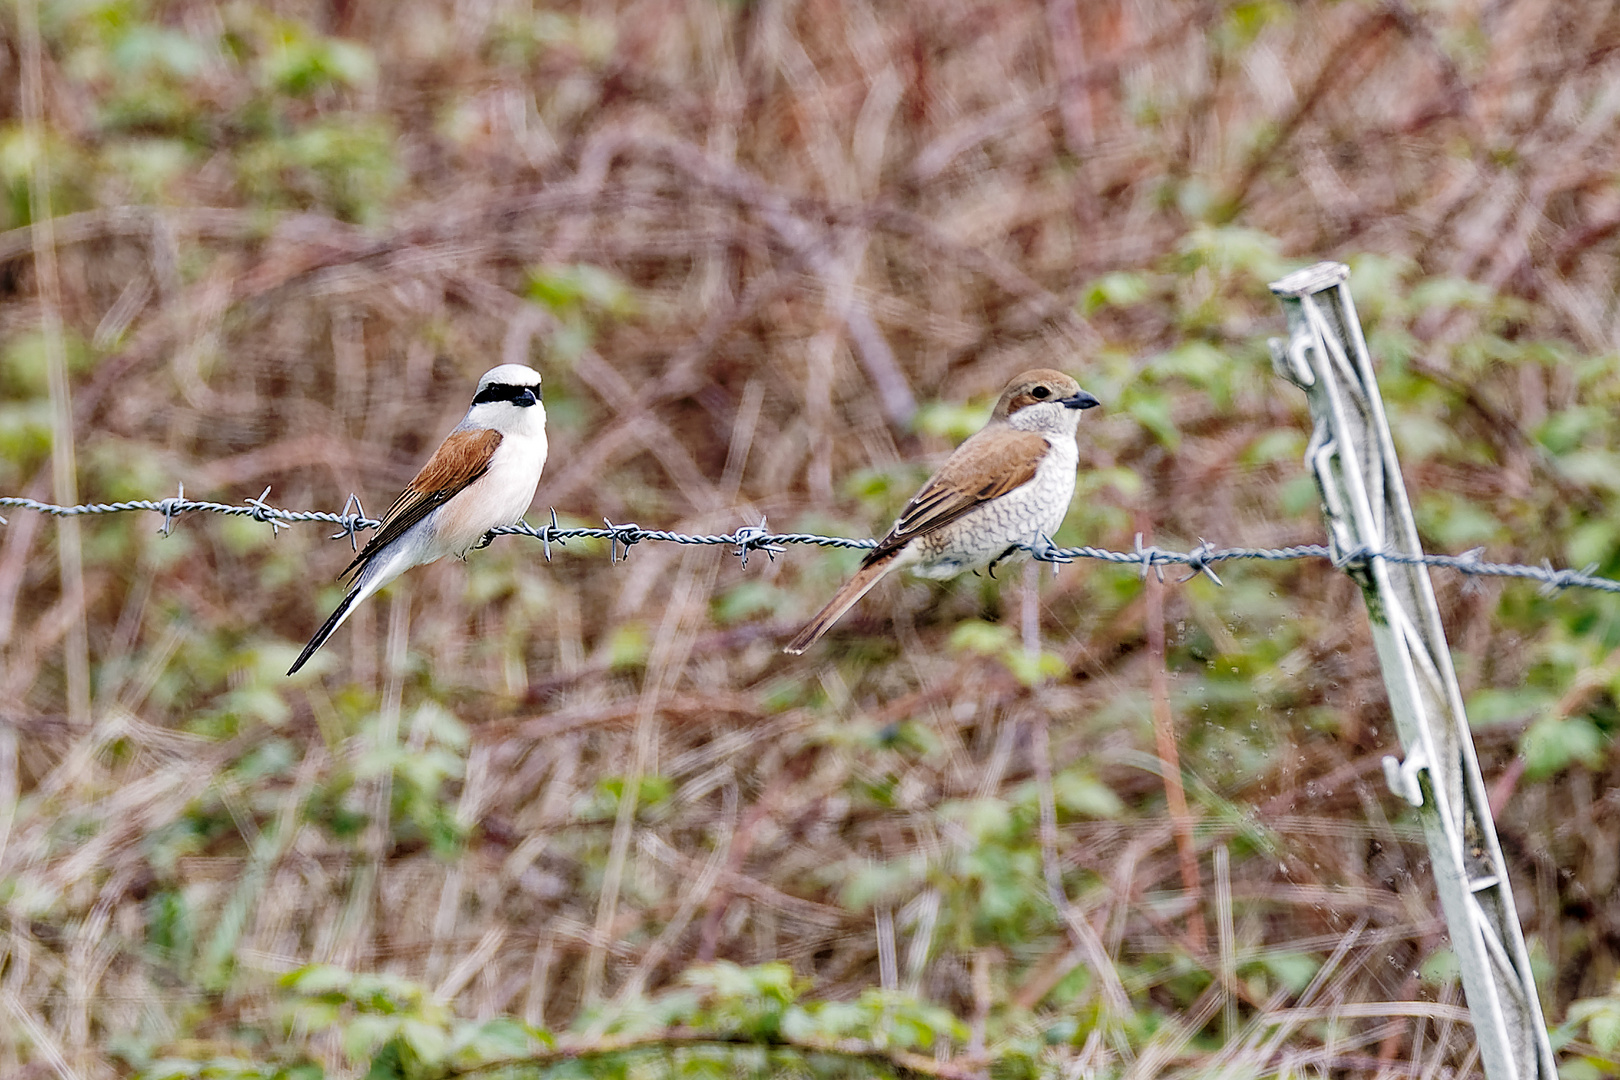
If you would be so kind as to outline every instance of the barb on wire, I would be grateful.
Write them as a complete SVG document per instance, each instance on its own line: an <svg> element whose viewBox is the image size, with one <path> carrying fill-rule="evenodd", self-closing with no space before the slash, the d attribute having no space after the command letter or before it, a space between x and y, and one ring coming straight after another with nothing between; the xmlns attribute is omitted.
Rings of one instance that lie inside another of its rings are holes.
<svg viewBox="0 0 1620 1080"><path fill-rule="evenodd" d="M742 568L746 568L748 557L751 551L763 551L772 562L777 554L786 550L781 544L773 541L763 517L759 526L740 526L734 534L739 540L734 554L740 559Z"/></svg>
<svg viewBox="0 0 1620 1080"><path fill-rule="evenodd" d="M320 511L297 511L278 508L267 503L269 487L258 497L241 504L230 504L186 499L181 484L178 496L158 500L140 500L61 506L23 497L0 497L0 507L23 509L57 517L72 517L142 511L157 513L164 518L166 532L181 514L199 512L251 517L279 528L295 523L318 522L337 525L346 530L338 536L348 535L350 531L376 528L381 522L367 517L361 512L351 514L346 511L348 505L360 505L353 495L343 514Z"/></svg>
<svg viewBox="0 0 1620 1080"><path fill-rule="evenodd" d="M1192 580L1201 574L1206 576L1218 586L1224 587L1224 583L1208 563L1209 558L1219 550L1201 537L1199 544L1189 552L1187 565L1192 571L1178 582L1183 584Z"/></svg>
<svg viewBox="0 0 1620 1080"><path fill-rule="evenodd" d="M1205 539L1186 553L1144 544L1139 534L1132 551L1115 551L1093 547L1058 548L1047 545L1027 549L1034 558L1054 563L1085 559L1138 567L1141 573L1162 573L1165 566L1184 566L1190 571L1184 582L1201 574L1222 585L1214 564L1239 560L1279 562L1323 558L1352 571L1375 559L1450 570L1473 577L1497 577L1537 582L1548 595L1575 587L1620 594L1620 580L1596 576L1596 563L1577 570L1557 568L1545 560L1540 566L1487 562L1480 547L1458 554L1410 554L1357 548L1337 554L1326 544L1308 544L1277 548L1216 547ZM604 520L604 527L562 527L553 508L548 523L537 527L524 521L490 530L483 543L501 535L524 535L541 541L549 562L552 544L565 545L567 540L587 538L609 540L613 562L625 558L631 545L647 541L728 547L746 564L748 554L761 551L773 558L790 544L848 549L874 549L877 540L806 533L771 533L763 522L720 534L688 534ZM146 511L162 517L161 533L169 534L181 514L204 513L251 517L278 530L299 523L325 523L339 527L332 539L346 538L357 548L359 532L380 527L381 521L366 516L358 497L350 495L341 513L289 510L268 503L269 489L239 505L187 499L182 484L176 496L157 500L136 500L63 506L23 497L0 497L0 508L23 509L59 518Z"/></svg>
<svg viewBox="0 0 1620 1080"><path fill-rule="evenodd" d="M351 492L345 503L342 515L345 519L344 526L340 531L332 535L330 539L347 538L351 545L351 551L358 552L357 534L363 523L369 523L371 519L365 517L363 506L357 494ZM180 491L183 498L183 484ZM354 509L351 514L351 505Z"/></svg>

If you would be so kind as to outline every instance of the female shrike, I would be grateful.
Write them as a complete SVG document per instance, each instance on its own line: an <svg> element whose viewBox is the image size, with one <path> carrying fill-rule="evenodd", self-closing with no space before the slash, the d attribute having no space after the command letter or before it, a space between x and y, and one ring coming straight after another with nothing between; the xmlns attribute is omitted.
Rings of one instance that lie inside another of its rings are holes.
<svg viewBox="0 0 1620 1080"><path fill-rule="evenodd" d="M862 562L861 568L783 650L791 654L802 654L883 577L895 569L907 568L921 577L941 579L988 567L1021 554L1021 547L1045 548L1067 513L1074 492L1078 462L1077 429L1079 413L1100 403L1066 373L1038 368L1016 376L1004 390L987 424L960 446L905 507L899 520Z"/></svg>
<svg viewBox="0 0 1620 1080"><path fill-rule="evenodd" d="M379 529L340 576L353 574L350 591L287 672L294 675L360 603L406 570L453 554L460 558L477 545L491 528L516 523L530 506L546 459L545 411L540 399L541 376L527 365L505 364L488 371L481 379L468 413L388 510Z"/></svg>

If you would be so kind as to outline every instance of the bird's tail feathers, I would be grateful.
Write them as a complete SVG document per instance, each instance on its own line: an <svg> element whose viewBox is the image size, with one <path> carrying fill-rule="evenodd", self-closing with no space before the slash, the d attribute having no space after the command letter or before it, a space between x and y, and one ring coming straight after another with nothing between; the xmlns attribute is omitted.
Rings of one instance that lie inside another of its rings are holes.
<svg viewBox="0 0 1620 1080"><path fill-rule="evenodd" d="M327 620L310 640L288 671L289 676L294 675L342 624L358 605L398 575L398 570L391 574L381 572L392 567L386 564L369 563L359 570L349 591Z"/></svg>
<svg viewBox="0 0 1620 1080"><path fill-rule="evenodd" d="M880 579L897 565L896 560L900 552L896 552L865 565L847 582L824 608L806 624L802 630L784 647L783 652L795 655L802 654L812 645L851 607L875 585Z"/></svg>
<svg viewBox="0 0 1620 1080"><path fill-rule="evenodd" d="M306 645L288 671L287 676L297 673L321 646L338 628L353 610L359 596L358 592L349 592L331 615Z"/></svg>

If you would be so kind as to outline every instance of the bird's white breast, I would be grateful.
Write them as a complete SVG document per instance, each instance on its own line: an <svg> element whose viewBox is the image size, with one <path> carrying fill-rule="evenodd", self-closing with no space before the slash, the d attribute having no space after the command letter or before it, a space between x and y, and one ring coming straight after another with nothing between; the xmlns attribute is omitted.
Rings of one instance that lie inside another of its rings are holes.
<svg viewBox="0 0 1620 1080"><path fill-rule="evenodd" d="M512 524L522 517L532 501L546 460L547 444L544 430L527 434L506 434L492 456L488 471L437 511L433 527L436 558L446 554L463 555L492 528Z"/></svg>
<svg viewBox="0 0 1620 1080"><path fill-rule="evenodd" d="M991 501L948 526L918 538L912 546L916 554L905 560L919 576L942 578L981 568L1002 557L1009 547L1034 544L1042 537L1050 539L1063 521L1073 497L1078 463L1078 448L1072 436L1058 435L1048 437L1049 447L1029 482Z"/></svg>

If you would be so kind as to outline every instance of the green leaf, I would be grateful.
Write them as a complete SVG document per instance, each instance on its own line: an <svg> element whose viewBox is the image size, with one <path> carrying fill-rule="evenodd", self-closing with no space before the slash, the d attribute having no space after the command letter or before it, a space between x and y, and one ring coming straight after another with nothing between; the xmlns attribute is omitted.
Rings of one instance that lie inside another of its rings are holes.
<svg viewBox="0 0 1620 1080"><path fill-rule="evenodd" d="M1519 687L1511 689L1488 688L1477 691L1468 698L1466 709L1470 726L1476 728L1486 728L1497 724L1523 721L1547 706L1555 697L1547 691L1533 687Z"/></svg>
<svg viewBox="0 0 1620 1080"><path fill-rule="evenodd" d="M1418 496L1414 512L1420 531L1436 540L1441 547L1453 551L1491 543L1504 531L1503 523L1487 510L1451 492L1431 491Z"/></svg>
<svg viewBox="0 0 1620 1080"><path fill-rule="evenodd" d="M911 858L884 862L867 862L854 867L840 866L841 902L849 910L863 910L883 899L892 900L916 889L926 876L926 862Z"/></svg>
<svg viewBox="0 0 1620 1080"><path fill-rule="evenodd" d="M638 622L633 621L622 624L615 628L609 640L608 653L610 670L620 671L638 668L645 665L651 646L650 636L645 626Z"/></svg>
<svg viewBox="0 0 1620 1080"><path fill-rule="evenodd" d="M410 718L406 728L413 731L425 731L431 740L445 747L461 750L469 745L470 733L466 725L449 710L436 701L427 701L418 706Z"/></svg>
<svg viewBox="0 0 1620 1080"><path fill-rule="evenodd" d="M998 656L1014 645L1014 633L1010 627L977 619L960 623L953 630L948 640L948 647L954 651L970 653L985 656Z"/></svg>
<svg viewBox="0 0 1620 1080"><path fill-rule="evenodd" d="M627 316L635 311L634 297L629 287L612 272L594 265L580 263L563 266L538 266L529 272L524 292L528 298L560 316L572 317L587 311L599 312L615 316Z"/></svg>
<svg viewBox="0 0 1620 1080"><path fill-rule="evenodd" d="M1611 1080L1616 1071L1606 1062L1601 1063L1588 1058L1567 1058L1559 1063L1557 1075L1560 1080ZM1558 1049L1556 1041L1553 1048Z"/></svg>
<svg viewBox="0 0 1620 1080"><path fill-rule="evenodd" d="M1303 991L1321 967L1320 957L1297 953L1285 953L1268 956L1263 962L1266 969L1282 986L1296 993Z"/></svg>
<svg viewBox="0 0 1620 1080"><path fill-rule="evenodd" d="M1020 683L1026 686L1035 686L1050 679L1058 678L1068 670L1064 658L1052 652L1043 652L1033 655L1021 648L1016 648L1005 651L1002 658L1008 669Z"/></svg>
<svg viewBox="0 0 1620 1080"><path fill-rule="evenodd" d="M1526 778L1533 780L1543 779L1578 762L1590 768L1600 768L1604 762L1609 739L1595 724L1583 717L1562 717L1548 716L1537 721L1525 732L1519 749L1526 762Z"/></svg>
<svg viewBox="0 0 1620 1080"><path fill-rule="evenodd" d="M407 1017L401 1021L399 1031L405 1043L423 1064L433 1066L440 1064L448 1056L450 1045L449 1035L442 1027L414 1017Z"/></svg>
<svg viewBox="0 0 1620 1080"><path fill-rule="evenodd" d="M1149 296L1149 284L1146 275L1139 272L1125 271L1116 271L1105 274L1083 288L1080 295L1079 308L1082 314L1089 316L1106 306L1121 307L1130 306L1141 302Z"/></svg>
<svg viewBox="0 0 1620 1080"><path fill-rule="evenodd" d="M1620 454L1609 450L1587 449L1572 452L1554 459L1559 471L1575 482L1601 491L1620 492Z"/></svg>
<svg viewBox="0 0 1620 1080"><path fill-rule="evenodd" d="M1456 981L1460 976L1460 965L1455 953L1448 948L1442 948L1437 950L1424 961L1420 970L1423 980L1432 985L1440 985Z"/></svg>
<svg viewBox="0 0 1620 1080"><path fill-rule="evenodd" d="M958 822L975 841L980 843L1006 835L1012 823L1011 807L1004 800L992 798L950 801L939 808L940 817Z"/></svg>
<svg viewBox="0 0 1620 1080"><path fill-rule="evenodd" d="M689 969L682 976L681 981L687 985L705 989L721 999L749 1000L760 999L785 1003L793 1001L798 996L798 987L790 965L783 962L770 962L746 968L731 961L718 961Z"/></svg>
<svg viewBox="0 0 1620 1080"><path fill-rule="evenodd" d="M478 1061L521 1056L531 1052L537 1040L532 1029L517 1019L509 1017L496 1017L481 1023L463 1023L454 1044L458 1057Z"/></svg>
<svg viewBox="0 0 1620 1080"><path fill-rule="evenodd" d="M1408 301L1414 310L1429 311L1438 308L1484 309L1489 307L1496 298L1494 291L1484 284L1467 279L1437 276L1422 279L1414 284L1409 292Z"/></svg>
<svg viewBox="0 0 1620 1080"><path fill-rule="evenodd" d="M1259 230L1236 226L1199 225L1183 240L1180 249L1194 264L1214 268L1227 275L1240 277L1258 286L1282 276L1286 266L1278 253L1280 242L1276 237Z"/></svg>
<svg viewBox="0 0 1620 1080"><path fill-rule="evenodd" d="M139 75L158 74L172 76L183 80L192 78L202 72L209 55L202 44L186 34L148 23L137 23L117 37L109 55L113 62L127 74Z"/></svg>
<svg viewBox="0 0 1620 1080"><path fill-rule="evenodd" d="M363 1080L406 1080L406 1074L403 1062L401 1044L396 1040L391 1040L377 1052Z"/></svg>
<svg viewBox="0 0 1620 1080"><path fill-rule="evenodd" d="M333 965L313 964L297 969L282 976L279 981L282 986L300 994L315 996L348 989L353 977L348 970Z"/></svg>
<svg viewBox="0 0 1620 1080"><path fill-rule="evenodd" d="M1602 519L1585 523L1573 529L1565 543L1565 548L1568 564L1578 567L1593 564L1603 565L1609 562L1620 549L1620 520Z"/></svg>
<svg viewBox="0 0 1620 1080"><path fill-rule="evenodd" d="M1609 1009L1592 1016L1587 1025L1588 1035L1593 1044L1603 1053L1611 1053L1620 1048L1620 1009Z"/></svg>
<svg viewBox="0 0 1620 1080"><path fill-rule="evenodd" d="M1222 374L1224 368L1232 362L1227 354L1205 341L1193 340L1181 344L1154 358L1149 364L1148 370L1158 377L1181 377L1197 387L1206 388Z"/></svg>
<svg viewBox="0 0 1620 1080"><path fill-rule="evenodd" d="M1239 460L1247 466L1280 463L1294 464L1303 460L1306 447L1306 435L1299 431L1279 429L1260 434L1243 452Z"/></svg>
<svg viewBox="0 0 1620 1080"><path fill-rule="evenodd" d="M341 1035L344 1052L351 1061L360 1061L375 1055L382 1056L378 1051L395 1038L401 1022L399 1018L379 1015L374 1013L364 1013L350 1017L342 1022Z"/></svg>
<svg viewBox="0 0 1620 1080"><path fill-rule="evenodd" d="M785 598L782 592L768 582L755 580L745 580L722 593L713 604L716 620L725 625L734 625L766 615L775 614L782 606Z"/></svg>
<svg viewBox="0 0 1620 1080"><path fill-rule="evenodd" d="M1233 50L1239 50L1251 45L1264 29L1272 23L1288 17L1291 13L1290 7L1276 0L1242 0L1228 8L1219 28L1223 46Z"/></svg>
<svg viewBox="0 0 1620 1080"><path fill-rule="evenodd" d="M1180 446L1181 435L1174 421L1172 400L1169 394L1159 391L1149 391L1137 389L1125 399L1125 410L1130 417L1149 431L1166 447L1173 450Z"/></svg>
<svg viewBox="0 0 1620 1080"><path fill-rule="evenodd" d="M1070 769L1053 776L1053 794L1058 808L1070 814L1105 819L1121 817L1125 811L1124 803L1113 790L1093 776Z"/></svg>
<svg viewBox="0 0 1620 1080"><path fill-rule="evenodd" d="M359 43L313 35L297 24L285 22L274 45L262 61L261 70L265 81L276 90L294 96L307 96L324 89L368 86L376 82L378 66L370 51Z"/></svg>
<svg viewBox="0 0 1620 1080"><path fill-rule="evenodd" d="M953 442L960 442L983 427L990 417L991 407L989 403L938 402L926 402L919 406L911 421L912 428L919 432L949 439Z"/></svg>

